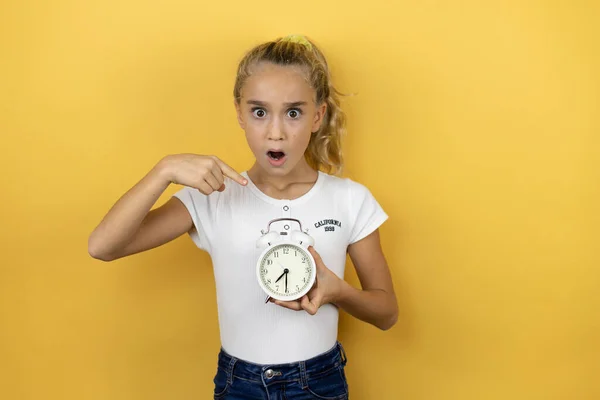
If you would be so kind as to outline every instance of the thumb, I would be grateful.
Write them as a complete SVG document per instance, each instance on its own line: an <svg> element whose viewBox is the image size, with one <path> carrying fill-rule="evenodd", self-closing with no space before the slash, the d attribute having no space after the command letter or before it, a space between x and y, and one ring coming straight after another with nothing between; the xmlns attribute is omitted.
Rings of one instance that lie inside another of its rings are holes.
<svg viewBox="0 0 600 400"><path fill-rule="evenodd" d="M324 265L324 264L320 256L316 251L313 246L309 246L308 249L315 261L316 267L318 269L322 269Z"/></svg>
<svg viewBox="0 0 600 400"><path fill-rule="evenodd" d="M300 304L303 309L309 313L309 314L314 315L316 314L318 309L317 305L312 302L311 301L307 295L306 295L302 297Z"/></svg>
<svg viewBox="0 0 600 400"><path fill-rule="evenodd" d="M223 192L225 189L225 185L224 182L218 190L219 192Z"/></svg>

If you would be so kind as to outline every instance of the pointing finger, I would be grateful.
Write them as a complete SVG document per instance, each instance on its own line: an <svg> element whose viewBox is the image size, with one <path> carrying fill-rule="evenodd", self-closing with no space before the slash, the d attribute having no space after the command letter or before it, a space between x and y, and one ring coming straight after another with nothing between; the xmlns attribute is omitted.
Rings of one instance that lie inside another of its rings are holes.
<svg viewBox="0 0 600 400"><path fill-rule="evenodd" d="M238 183L242 185L246 185L247 184L247 180L241 175L231 167L218 158L214 158L219 165L224 175L232 179Z"/></svg>
<svg viewBox="0 0 600 400"><path fill-rule="evenodd" d="M218 182L223 183L224 177L223 178L223 173L219 165L215 162L211 167L211 171L214 176L217 180Z"/></svg>

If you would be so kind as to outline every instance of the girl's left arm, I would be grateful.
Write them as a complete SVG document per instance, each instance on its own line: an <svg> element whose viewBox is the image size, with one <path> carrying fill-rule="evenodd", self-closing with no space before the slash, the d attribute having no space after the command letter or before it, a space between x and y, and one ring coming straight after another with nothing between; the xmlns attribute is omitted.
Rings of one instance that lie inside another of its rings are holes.
<svg viewBox="0 0 600 400"><path fill-rule="evenodd" d="M389 329L396 323L398 316L398 306L390 272L380 244L379 231L375 229L373 233L349 246L348 251L355 268L361 284L362 290L353 287L326 267L320 256L312 246L308 248L316 261L317 279L315 285L308 294L295 301L282 301L271 299L269 300L274 303L283 307L298 311L305 310L313 316L323 304L332 303L358 319L369 323L383 330Z"/></svg>
<svg viewBox="0 0 600 400"><path fill-rule="evenodd" d="M344 310L351 315L361 320L369 323L383 330L389 329L397 322L398 314L398 306L391 275L380 242L379 231L378 229L366 237L348 247L348 252L355 268L361 285L362 290L353 287L345 281L340 279L339 285L331 302Z"/></svg>

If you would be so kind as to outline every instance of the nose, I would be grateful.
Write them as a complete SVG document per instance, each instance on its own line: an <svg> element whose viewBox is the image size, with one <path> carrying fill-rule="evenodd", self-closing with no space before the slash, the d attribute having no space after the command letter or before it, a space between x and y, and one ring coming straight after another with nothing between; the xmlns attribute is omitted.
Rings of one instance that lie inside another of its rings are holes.
<svg viewBox="0 0 600 400"><path fill-rule="evenodd" d="M283 124L279 118L276 118L272 120L272 121L269 125L267 135L268 139L273 140L283 140L285 136Z"/></svg>

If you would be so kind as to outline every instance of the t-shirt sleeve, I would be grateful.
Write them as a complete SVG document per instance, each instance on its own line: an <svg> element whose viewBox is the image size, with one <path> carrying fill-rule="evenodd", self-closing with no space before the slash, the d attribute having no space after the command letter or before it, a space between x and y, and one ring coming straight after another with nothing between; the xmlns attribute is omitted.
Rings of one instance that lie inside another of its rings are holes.
<svg viewBox="0 0 600 400"><path fill-rule="evenodd" d="M181 201L187 209L192 219L195 229L190 230L189 235L197 247L210 253L211 246L210 242L212 222L211 223L210 201L209 197L201 193L197 190L189 187L184 187L173 195Z"/></svg>
<svg viewBox="0 0 600 400"><path fill-rule="evenodd" d="M373 232L383 224L389 217L368 189L364 186L355 182L351 182L349 195L350 195L351 212L354 221L352 226L349 241L350 245L364 238Z"/></svg>

